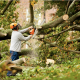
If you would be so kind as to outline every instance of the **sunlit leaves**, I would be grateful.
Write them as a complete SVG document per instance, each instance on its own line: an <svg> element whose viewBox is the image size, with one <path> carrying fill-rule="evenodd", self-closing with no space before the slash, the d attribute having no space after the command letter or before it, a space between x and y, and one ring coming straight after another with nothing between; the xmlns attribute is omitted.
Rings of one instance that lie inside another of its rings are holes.
<svg viewBox="0 0 80 80"><path fill-rule="evenodd" d="M33 6L35 6L33 5L37 3L37 0L31 0L31 5Z"/></svg>

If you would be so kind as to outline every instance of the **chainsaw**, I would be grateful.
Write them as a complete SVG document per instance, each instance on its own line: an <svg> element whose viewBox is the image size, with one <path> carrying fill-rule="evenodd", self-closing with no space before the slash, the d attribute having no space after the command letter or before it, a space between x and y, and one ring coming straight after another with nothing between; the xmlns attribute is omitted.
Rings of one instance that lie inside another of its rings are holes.
<svg viewBox="0 0 80 80"><path fill-rule="evenodd" d="M35 25L33 25L33 28L29 31L30 35L34 35L31 37L34 38L36 34L37 30Z"/></svg>
<svg viewBox="0 0 80 80"><path fill-rule="evenodd" d="M29 31L30 35L33 35L35 31L34 25L33 24L33 28Z"/></svg>
<svg viewBox="0 0 80 80"><path fill-rule="evenodd" d="M33 40L34 38L38 32L38 31L35 25L33 23L33 29L32 29L29 31L30 35L34 35L32 37ZM39 24L41 25L45 23L45 19Z"/></svg>

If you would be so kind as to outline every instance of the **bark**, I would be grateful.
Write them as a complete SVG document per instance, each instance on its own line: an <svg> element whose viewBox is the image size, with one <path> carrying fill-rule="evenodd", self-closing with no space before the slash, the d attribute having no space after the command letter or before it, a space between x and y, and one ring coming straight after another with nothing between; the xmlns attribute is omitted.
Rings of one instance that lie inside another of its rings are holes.
<svg viewBox="0 0 80 80"><path fill-rule="evenodd" d="M14 0L10 0L5 7L2 12L1 15L3 15L9 6L12 2Z"/></svg>
<svg viewBox="0 0 80 80"><path fill-rule="evenodd" d="M8 30L2 30L2 32L0 32L1 33L0 36L0 40L2 40L11 39L11 35L12 31L11 29L6 29ZM5 32L5 33L4 34L4 32Z"/></svg>
<svg viewBox="0 0 80 80"><path fill-rule="evenodd" d="M1 33L0 31L0 37L3 37L7 35L6 33Z"/></svg>

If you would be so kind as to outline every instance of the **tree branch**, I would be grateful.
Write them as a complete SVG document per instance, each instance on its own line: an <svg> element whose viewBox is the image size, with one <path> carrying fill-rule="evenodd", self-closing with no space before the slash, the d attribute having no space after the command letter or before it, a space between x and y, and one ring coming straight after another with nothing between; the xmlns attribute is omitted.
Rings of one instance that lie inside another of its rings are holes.
<svg viewBox="0 0 80 80"><path fill-rule="evenodd" d="M65 14L67 14L70 2L70 0L68 0L67 6L66 9Z"/></svg>
<svg viewBox="0 0 80 80"><path fill-rule="evenodd" d="M74 30L80 30L80 26L79 25L75 25L73 26L68 29L62 31L56 34L54 34L47 36L47 38L57 36L65 32L69 31L69 30L74 28Z"/></svg>
<svg viewBox="0 0 80 80"><path fill-rule="evenodd" d="M58 48L67 52L73 52L79 54L80 54L80 51L71 50L65 49L56 45L56 42L54 46L54 43L49 43L50 47L58 47Z"/></svg>
<svg viewBox="0 0 80 80"><path fill-rule="evenodd" d="M80 31L80 26L78 25L74 25L68 29L62 31L56 34L53 34L53 31L52 34L53 35L51 35L44 36L36 39L40 40L44 39L44 37L46 37L47 38L57 36L61 34L70 30L71 29Z"/></svg>
<svg viewBox="0 0 80 80"><path fill-rule="evenodd" d="M7 4L3 10L4 11L0 14L3 15L9 6L12 2L14 0L10 0Z"/></svg>
<svg viewBox="0 0 80 80"><path fill-rule="evenodd" d="M77 0L73 0L73 1L69 7L68 10L67 14L69 14L71 9L74 5L76 1Z"/></svg>

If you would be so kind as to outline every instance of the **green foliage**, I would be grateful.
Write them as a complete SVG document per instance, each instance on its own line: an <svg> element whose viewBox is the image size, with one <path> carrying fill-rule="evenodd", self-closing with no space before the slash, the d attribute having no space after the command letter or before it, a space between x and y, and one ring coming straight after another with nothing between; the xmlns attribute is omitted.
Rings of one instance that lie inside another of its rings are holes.
<svg viewBox="0 0 80 80"><path fill-rule="evenodd" d="M0 52L9 51L9 47L7 46L9 46L9 42L5 40L4 40L0 42Z"/></svg>
<svg viewBox="0 0 80 80"><path fill-rule="evenodd" d="M45 1L45 5L44 3L45 7L45 10L50 9L54 6L56 6L57 4L58 8L57 15L60 16L61 16L65 13L67 2L68 1Z"/></svg>
<svg viewBox="0 0 80 80"><path fill-rule="evenodd" d="M15 22L16 22L18 17L18 13L15 13L16 7L15 3L16 5L15 1L15 0L14 0L4 14L5 15L0 15L0 27L3 27L5 29L9 29L9 27L10 23ZM1 12L2 12L4 8L8 2L9 1L0 1L0 6Z"/></svg>

